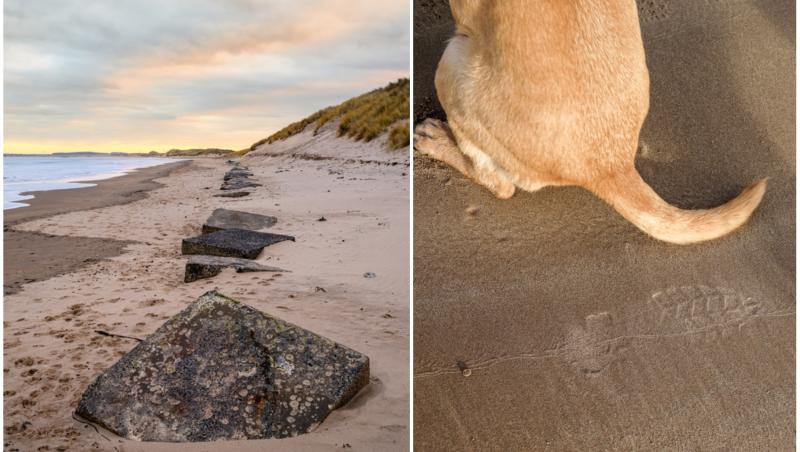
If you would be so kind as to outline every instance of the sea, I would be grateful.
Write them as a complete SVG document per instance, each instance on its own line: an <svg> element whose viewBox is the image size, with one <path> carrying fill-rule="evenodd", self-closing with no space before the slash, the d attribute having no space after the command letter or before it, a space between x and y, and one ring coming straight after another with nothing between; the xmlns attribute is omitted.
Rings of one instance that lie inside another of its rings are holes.
<svg viewBox="0 0 800 452"><path fill-rule="evenodd" d="M90 182L119 176L136 169L159 165L179 160L159 157L92 156L51 155L37 156L23 155L25 156L3 155L4 177L4 210L24 207L33 196L22 193L33 191L42 191L88 187L96 184Z"/></svg>

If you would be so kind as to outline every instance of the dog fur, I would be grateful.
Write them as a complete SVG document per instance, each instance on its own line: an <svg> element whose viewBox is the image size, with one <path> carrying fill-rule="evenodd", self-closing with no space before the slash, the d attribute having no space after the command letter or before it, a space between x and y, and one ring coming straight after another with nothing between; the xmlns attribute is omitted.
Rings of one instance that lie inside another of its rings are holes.
<svg viewBox="0 0 800 452"><path fill-rule="evenodd" d="M685 210L669 205L654 192L639 175L634 165L640 130L649 108L649 78L635 0L450 0L456 30L439 63L435 80L438 97L448 117L447 124L429 118L417 126L414 136L415 149L448 164L490 190L500 199L512 197L517 187L530 192L549 185L576 185L586 188L614 207L620 214L643 231L657 239L681 245L715 239L729 233L746 222L760 202L766 189L766 178L756 182L727 204L707 210Z"/></svg>

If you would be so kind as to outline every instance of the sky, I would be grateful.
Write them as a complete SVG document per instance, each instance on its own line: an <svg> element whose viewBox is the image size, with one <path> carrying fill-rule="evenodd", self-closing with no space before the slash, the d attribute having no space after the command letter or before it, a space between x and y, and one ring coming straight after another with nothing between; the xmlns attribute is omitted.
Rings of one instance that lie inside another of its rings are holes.
<svg viewBox="0 0 800 452"><path fill-rule="evenodd" d="M316 111L409 75L409 1L402 0L4 0L4 153L40 153L66 151L133 152L165 151L174 148L215 148L241 149Z"/></svg>

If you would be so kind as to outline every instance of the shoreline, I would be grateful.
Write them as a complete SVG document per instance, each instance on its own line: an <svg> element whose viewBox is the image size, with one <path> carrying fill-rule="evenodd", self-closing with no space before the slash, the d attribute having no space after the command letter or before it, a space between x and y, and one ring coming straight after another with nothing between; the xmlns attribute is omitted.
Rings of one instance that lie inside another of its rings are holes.
<svg viewBox="0 0 800 452"><path fill-rule="evenodd" d="M164 186L155 180L165 177L182 168L189 167L191 160L174 162L134 170L124 175L93 181L94 186L58 190L26 192L34 195L27 206L4 211L4 296L18 292L24 284L41 281L77 270L86 265L122 254L127 246L134 242L102 238L66 236L27 231L14 230L14 226L30 221L43 219L62 214L130 203L145 198L150 191Z"/></svg>
<svg viewBox="0 0 800 452"><path fill-rule="evenodd" d="M135 169L125 174L106 179L83 181L75 181L75 183L91 183L96 185L89 187L82 187L51 190L22 192L21 195L34 195L33 199L25 200L27 206L4 210L3 215L4 230L19 223L40 219L64 213L87 210L132 202L143 198L147 192L163 186L154 180L168 175L174 171L191 164L191 159L177 162L171 162L143 168Z"/></svg>

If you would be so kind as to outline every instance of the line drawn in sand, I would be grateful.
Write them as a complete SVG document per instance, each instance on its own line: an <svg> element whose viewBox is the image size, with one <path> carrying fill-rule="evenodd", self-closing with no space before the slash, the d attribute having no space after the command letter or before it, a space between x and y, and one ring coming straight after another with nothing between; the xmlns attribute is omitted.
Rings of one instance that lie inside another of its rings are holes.
<svg viewBox="0 0 800 452"><path fill-rule="evenodd" d="M597 374L619 359L624 353L635 346L637 342L678 338L686 338L708 340L721 340L739 332L743 326L756 319L792 316L795 312L790 308L780 308L771 302L758 300L742 295L731 289L699 285L693 286L672 287L653 293L643 310L633 315L626 316L618 321L607 311L587 315L582 325L571 328L555 348L541 352L497 357L467 364L472 371L477 371L505 362L520 360L536 360L560 358L585 374ZM414 379L462 373L458 366L416 373Z"/></svg>

